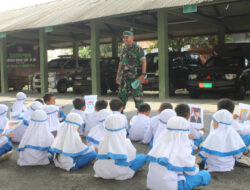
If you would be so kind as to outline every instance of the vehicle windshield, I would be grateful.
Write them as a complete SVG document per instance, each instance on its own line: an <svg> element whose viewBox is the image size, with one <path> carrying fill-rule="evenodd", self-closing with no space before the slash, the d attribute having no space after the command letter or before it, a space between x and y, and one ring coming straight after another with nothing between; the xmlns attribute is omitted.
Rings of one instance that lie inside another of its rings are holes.
<svg viewBox="0 0 250 190"><path fill-rule="evenodd" d="M237 67L242 66L242 62L240 57L214 57L210 58L205 64L205 67Z"/></svg>
<svg viewBox="0 0 250 190"><path fill-rule="evenodd" d="M59 67L61 66L65 63L65 59L54 59L56 60L51 60L48 64L48 68L53 69L61 68Z"/></svg>

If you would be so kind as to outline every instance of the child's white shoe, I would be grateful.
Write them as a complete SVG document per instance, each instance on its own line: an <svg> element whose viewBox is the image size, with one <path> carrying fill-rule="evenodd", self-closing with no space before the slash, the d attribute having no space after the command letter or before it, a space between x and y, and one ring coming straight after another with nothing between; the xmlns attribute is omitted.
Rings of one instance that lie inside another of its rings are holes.
<svg viewBox="0 0 250 190"><path fill-rule="evenodd" d="M12 156L12 151L10 151L6 153L1 156L0 157L0 161L8 159Z"/></svg>
<svg viewBox="0 0 250 190"><path fill-rule="evenodd" d="M237 158L236 161L245 166L250 166L250 158L246 156L242 155L242 157L241 158Z"/></svg>

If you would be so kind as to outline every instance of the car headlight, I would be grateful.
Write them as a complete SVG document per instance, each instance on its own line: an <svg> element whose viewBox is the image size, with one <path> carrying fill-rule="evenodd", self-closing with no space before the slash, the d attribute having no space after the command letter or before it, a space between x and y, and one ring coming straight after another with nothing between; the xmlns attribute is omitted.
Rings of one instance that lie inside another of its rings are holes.
<svg viewBox="0 0 250 190"><path fill-rule="evenodd" d="M237 74L225 74L225 79L230 80L235 79L237 76Z"/></svg>
<svg viewBox="0 0 250 190"><path fill-rule="evenodd" d="M188 77L189 80L195 80L197 78L197 74L189 74Z"/></svg>
<svg viewBox="0 0 250 190"><path fill-rule="evenodd" d="M69 80L72 80L72 77L69 77Z"/></svg>

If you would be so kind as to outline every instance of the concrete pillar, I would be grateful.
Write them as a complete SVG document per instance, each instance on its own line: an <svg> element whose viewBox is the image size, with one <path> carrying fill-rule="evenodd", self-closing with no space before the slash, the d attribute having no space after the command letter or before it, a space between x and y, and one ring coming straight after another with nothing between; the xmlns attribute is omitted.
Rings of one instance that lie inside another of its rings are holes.
<svg viewBox="0 0 250 190"><path fill-rule="evenodd" d="M157 11L158 21L157 25L158 33L158 42L159 60L158 64L159 76L159 98L162 99L169 97L169 67L168 44L168 17L167 10L165 9L161 9Z"/></svg>
<svg viewBox="0 0 250 190"><path fill-rule="evenodd" d="M41 89L41 94L44 95L47 91L48 93L48 72L47 55L47 34L44 29L45 28L43 28L39 30L39 38L40 56L40 71Z"/></svg>
<svg viewBox="0 0 250 190"><path fill-rule="evenodd" d="M91 21L90 25L91 29L91 71L92 89L92 94L99 95L100 95L101 90L100 79L100 54L99 35L99 22L97 21Z"/></svg>
<svg viewBox="0 0 250 190"><path fill-rule="evenodd" d="M8 82L7 65L7 55L6 38L4 37L2 38L0 38L0 62L1 78L1 90L2 94L4 94L8 93Z"/></svg>

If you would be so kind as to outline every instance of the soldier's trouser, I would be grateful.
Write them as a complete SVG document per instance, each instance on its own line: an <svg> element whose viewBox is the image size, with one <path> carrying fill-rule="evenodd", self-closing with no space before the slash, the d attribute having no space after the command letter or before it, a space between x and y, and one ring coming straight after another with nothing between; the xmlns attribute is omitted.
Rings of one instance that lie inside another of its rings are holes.
<svg viewBox="0 0 250 190"><path fill-rule="evenodd" d="M127 80L121 79L120 83L118 96L122 101L125 109L128 98L131 95L133 98L135 103L135 107L138 108L140 104L144 102L142 98L143 96L143 89L141 83L137 89L133 89L131 85L134 81L135 80Z"/></svg>

